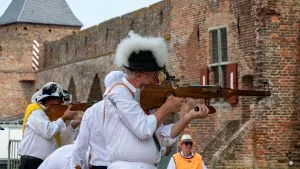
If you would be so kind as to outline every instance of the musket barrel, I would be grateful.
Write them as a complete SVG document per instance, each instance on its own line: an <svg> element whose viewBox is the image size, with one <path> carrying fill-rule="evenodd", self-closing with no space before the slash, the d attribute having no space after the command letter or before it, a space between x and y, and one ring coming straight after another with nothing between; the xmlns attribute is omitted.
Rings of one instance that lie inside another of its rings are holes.
<svg viewBox="0 0 300 169"><path fill-rule="evenodd" d="M248 90L232 90L231 88L231 92L232 96L271 96L271 92L269 91L264 91Z"/></svg>
<svg viewBox="0 0 300 169"><path fill-rule="evenodd" d="M271 92L269 91L244 90L238 90L227 88L223 88L216 86L193 86L173 88L172 86L147 85L141 91L140 100L142 107L146 109L157 108L161 106L165 101L169 93L177 97L188 97L197 99L198 98L208 99L213 98L229 98L232 96L257 96L261 97L266 96L271 96Z"/></svg>

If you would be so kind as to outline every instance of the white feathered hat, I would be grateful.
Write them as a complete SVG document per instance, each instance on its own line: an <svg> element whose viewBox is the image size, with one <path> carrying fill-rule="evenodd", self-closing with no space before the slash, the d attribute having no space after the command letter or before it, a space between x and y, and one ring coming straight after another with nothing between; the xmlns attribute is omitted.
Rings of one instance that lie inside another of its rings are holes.
<svg viewBox="0 0 300 169"><path fill-rule="evenodd" d="M115 63L119 66L123 66L128 69L132 70L141 71L158 71L163 70L167 61L168 51L167 46L163 38L159 37L143 37L138 34L136 34L132 31L130 31L127 38L124 38L120 43L117 48L116 53Z"/></svg>

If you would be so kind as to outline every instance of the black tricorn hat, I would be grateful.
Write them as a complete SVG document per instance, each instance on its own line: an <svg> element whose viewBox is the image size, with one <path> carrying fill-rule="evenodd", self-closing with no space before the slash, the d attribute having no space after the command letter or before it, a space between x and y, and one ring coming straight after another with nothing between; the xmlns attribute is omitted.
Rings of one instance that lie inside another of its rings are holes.
<svg viewBox="0 0 300 169"><path fill-rule="evenodd" d="M165 68L165 66L167 59L168 52L167 50L167 46L163 38L157 37L141 37L140 35L136 34L131 31L129 34L129 36L121 41L117 48L115 61L118 66L123 66L128 69L136 71L159 71Z"/></svg>

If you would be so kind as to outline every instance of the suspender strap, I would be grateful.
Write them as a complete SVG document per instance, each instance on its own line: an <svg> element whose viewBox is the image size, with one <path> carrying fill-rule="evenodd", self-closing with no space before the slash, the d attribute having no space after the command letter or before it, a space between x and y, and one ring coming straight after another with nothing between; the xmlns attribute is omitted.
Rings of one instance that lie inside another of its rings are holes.
<svg viewBox="0 0 300 169"><path fill-rule="evenodd" d="M124 86L124 88L125 86L134 98L134 92L126 85L122 82L118 82L116 83L115 84L111 86L106 95L104 99L104 103L103 110L104 108L103 113L103 125L105 121L105 117L106 113L105 110L106 110L105 106L106 104L105 105L106 98L110 100L112 104L116 105L115 104L110 98L107 98L107 95L116 87L120 85Z"/></svg>
<svg viewBox="0 0 300 169"><path fill-rule="evenodd" d="M112 86L110 88L107 93L108 94L117 86L121 85L127 88L131 94L133 96L134 96L134 92L126 85L122 82L118 82L116 83Z"/></svg>
<svg viewBox="0 0 300 169"><path fill-rule="evenodd" d="M153 134L153 139L156 146L159 152L161 150L161 146L157 136L155 131Z"/></svg>

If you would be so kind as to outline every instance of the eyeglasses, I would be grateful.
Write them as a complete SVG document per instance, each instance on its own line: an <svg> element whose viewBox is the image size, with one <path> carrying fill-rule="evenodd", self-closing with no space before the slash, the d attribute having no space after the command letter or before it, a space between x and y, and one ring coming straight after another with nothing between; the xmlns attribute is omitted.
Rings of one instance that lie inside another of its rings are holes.
<svg viewBox="0 0 300 169"><path fill-rule="evenodd" d="M148 76L153 78L153 77L157 78L158 77L158 73L154 72L141 72L144 74Z"/></svg>
<svg viewBox="0 0 300 169"><path fill-rule="evenodd" d="M154 72L139 72L141 73L152 79L155 79L156 82L157 80L159 85L164 84L162 83L166 80L167 76L163 71L158 71Z"/></svg>
<svg viewBox="0 0 300 169"><path fill-rule="evenodd" d="M193 142L184 142L182 143L186 145L186 146L190 145L191 147L193 144Z"/></svg>

